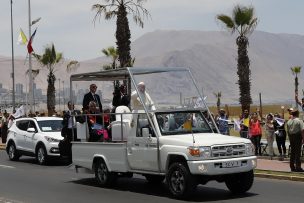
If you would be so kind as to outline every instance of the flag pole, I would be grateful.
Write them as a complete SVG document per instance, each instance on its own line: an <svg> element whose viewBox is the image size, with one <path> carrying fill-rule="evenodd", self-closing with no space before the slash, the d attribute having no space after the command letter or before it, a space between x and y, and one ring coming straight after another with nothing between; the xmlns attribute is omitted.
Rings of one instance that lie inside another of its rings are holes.
<svg viewBox="0 0 304 203"><path fill-rule="evenodd" d="M12 89L12 100L13 112L15 109L15 81L14 60L14 51L13 36L13 23L12 8L13 1L11 0L10 0L11 6L11 35L12 51L12 76L11 74L13 84Z"/></svg>
<svg viewBox="0 0 304 203"><path fill-rule="evenodd" d="M29 54L29 98L28 98L30 106L30 114L33 113L33 86L32 69L32 55L31 53L27 53ZM29 30L29 37L31 37L31 15L30 0L28 0L28 14Z"/></svg>

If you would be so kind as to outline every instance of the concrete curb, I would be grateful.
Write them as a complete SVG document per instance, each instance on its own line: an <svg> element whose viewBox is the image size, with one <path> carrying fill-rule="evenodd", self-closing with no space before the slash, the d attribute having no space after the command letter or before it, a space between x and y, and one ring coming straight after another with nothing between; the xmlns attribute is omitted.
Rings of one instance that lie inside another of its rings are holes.
<svg viewBox="0 0 304 203"><path fill-rule="evenodd" d="M297 176L296 176L292 173L289 175L285 174L287 175L280 175L264 173L258 172L256 172L254 173L255 177L264 178L273 179L284 180L295 181L304 182L304 175L303 177Z"/></svg>

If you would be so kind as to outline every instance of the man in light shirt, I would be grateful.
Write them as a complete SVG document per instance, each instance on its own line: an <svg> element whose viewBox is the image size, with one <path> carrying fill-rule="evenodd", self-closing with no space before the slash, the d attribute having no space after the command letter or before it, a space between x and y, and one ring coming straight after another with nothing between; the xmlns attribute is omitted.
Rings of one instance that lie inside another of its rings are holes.
<svg viewBox="0 0 304 203"><path fill-rule="evenodd" d="M298 118L299 116L299 111L295 109L296 110L291 111L292 118L289 119L287 123L287 132L289 137L291 149L290 158L290 167L292 172L304 172L304 171L301 166L301 158L300 160L301 154L301 148L303 143L304 137L304 125L303 121Z"/></svg>

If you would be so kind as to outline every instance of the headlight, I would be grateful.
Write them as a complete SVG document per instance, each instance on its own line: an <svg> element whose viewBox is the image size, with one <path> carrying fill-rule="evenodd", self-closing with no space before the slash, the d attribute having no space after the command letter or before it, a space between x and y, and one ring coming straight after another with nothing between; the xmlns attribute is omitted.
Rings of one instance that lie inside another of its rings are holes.
<svg viewBox="0 0 304 203"><path fill-rule="evenodd" d="M193 156L200 157L200 156L204 158L210 158L211 156L211 148L209 147L199 146L201 147L197 146L192 146L188 147L189 154Z"/></svg>
<svg viewBox="0 0 304 203"><path fill-rule="evenodd" d="M255 151L254 146L251 142L250 144L245 144L246 155L251 156L255 155Z"/></svg>
<svg viewBox="0 0 304 203"><path fill-rule="evenodd" d="M49 142L58 142L61 140L57 139L47 136L45 136L45 139Z"/></svg>
<svg viewBox="0 0 304 203"><path fill-rule="evenodd" d="M201 156L205 158L211 158L211 147L206 147L202 146L204 147L200 147Z"/></svg>

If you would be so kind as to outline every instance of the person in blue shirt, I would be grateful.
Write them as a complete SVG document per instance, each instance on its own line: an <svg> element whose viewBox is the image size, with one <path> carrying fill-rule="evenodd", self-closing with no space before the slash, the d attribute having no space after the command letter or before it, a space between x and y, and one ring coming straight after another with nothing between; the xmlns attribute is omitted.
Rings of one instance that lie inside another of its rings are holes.
<svg viewBox="0 0 304 203"><path fill-rule="evenodd" d="M216 120L220 133L224 135L230 135L228 122L229 116L228 106L226 104L225 108L226 106L226 112L224 109L220 109L219 111L219 115L218 115Z"/></svg>

